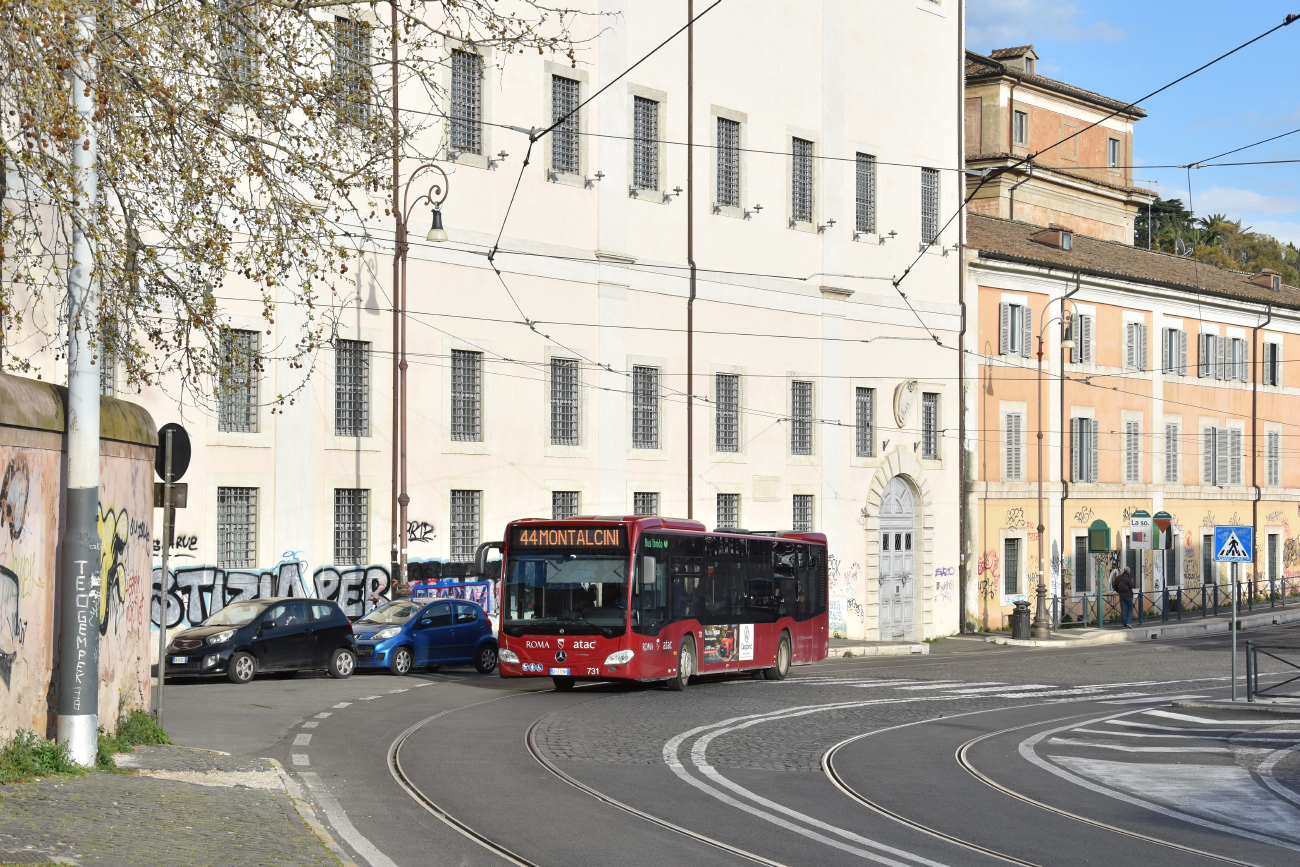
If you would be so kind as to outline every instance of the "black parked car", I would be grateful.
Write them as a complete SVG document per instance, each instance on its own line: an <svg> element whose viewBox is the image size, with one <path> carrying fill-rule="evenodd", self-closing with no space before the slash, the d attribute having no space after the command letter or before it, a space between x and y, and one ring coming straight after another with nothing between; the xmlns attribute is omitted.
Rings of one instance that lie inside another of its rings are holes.
<svg viewBox="0 0 1300 867"><path fill-rule="evenodd" d="M234 683L248 683L258 671L326 670L334 678L348 678L356 668L356 643L350 622L336 603L326 600L295 598L273 598L229 604L200 624L175 635L167 651L167 673L179 675L225 675Z"/></svg>

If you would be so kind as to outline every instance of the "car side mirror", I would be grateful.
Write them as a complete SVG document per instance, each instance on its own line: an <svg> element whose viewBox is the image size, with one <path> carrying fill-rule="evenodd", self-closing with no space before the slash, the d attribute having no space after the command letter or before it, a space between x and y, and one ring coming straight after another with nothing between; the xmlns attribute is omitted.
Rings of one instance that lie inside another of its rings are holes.
<svg viewBox="0 0 1300 867"><path fill-rule="evenodd" d="M431 626L433 622L431 618L426 618L419 621L419 627L424 628Z"/></svg>
<svg viewBox="0 0 1300 867"><path fill-rule="evenodd" d="M262 622L262 623L258 631L272 629L276 628L277 623L273 620L267 620Z"/></svg>
<svg viewBox="0 0 1300 867"><path fill-rule="evenodd" d="M641 564L641 583L645 586L649 587L654 585L656 581L656 558L649 556L643 556Z"/></svg>

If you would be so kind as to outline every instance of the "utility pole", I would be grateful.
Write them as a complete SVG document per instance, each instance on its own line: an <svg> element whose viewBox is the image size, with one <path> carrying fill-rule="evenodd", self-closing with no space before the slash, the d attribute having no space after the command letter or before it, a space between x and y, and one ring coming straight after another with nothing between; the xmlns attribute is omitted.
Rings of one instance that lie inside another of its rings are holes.
<svg viewBox="0 0 1300 867"><path fill-rule="evenodd" d="M693 118L693 0L688 1L687 49L688 53L687 64L688 85L687 98L687 257L690 270L687 312L687 464L687 519L693 518L694 496L694 475L693 462L694 440L693 434L694 426L693 307L696 296L696 265L693 255L694 176L693 169L694 157Z"/></svg>
<svg viewBox="0 0 1300 867"><path fill-rule="evenodd" d="M403 357L402 300L399 294L403 253L405 242L405 226L400 212L399 197L400 158L399 81L398 51L399 45L399 21L397 0L390 0L391 16L391 37L392 179L392 206L395 222L396 246L393 257L392 302L393 306L392 383L392 415L391 446L392 450L391 515L391 554L390 558L391 582L394 586L401 586L404 580L401 552L406 548L406 526L402 524L401 512L405 510L399 500L405 493L401 478L400 455L406 444L402 440L403 396L398 384L403 379L401 367Z"/></svg>
<svg viewBox="0 0 1300 867"><path fill-rule="evenodd" d="M86 229L95 209L97 142L92 117L94 112L93 71L87 50L95 35L95 16L83 14L77 25L87 51L74 65L70 78L73 103L82 124L85 138L73 148L73 164L79 186L74 195L71 217L73 241L68 271L68 371L66 511L60 577L59 653L57 739L68 746L71 759L81 766L95 766L97 754L99 664L99 622L101 590L98 497L100 466L100 393L90 326L98 318L98 299L93 285L92 250Z"/></svg>

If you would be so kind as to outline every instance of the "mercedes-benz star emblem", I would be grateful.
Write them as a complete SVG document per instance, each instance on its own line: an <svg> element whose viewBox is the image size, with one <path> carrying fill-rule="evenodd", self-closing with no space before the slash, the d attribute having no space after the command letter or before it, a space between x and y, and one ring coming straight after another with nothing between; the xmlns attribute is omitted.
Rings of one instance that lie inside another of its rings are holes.
<svg viewBox="0 0 1300 867"><path fill-rule="evenodd" d="M563 651L558 651L555 655L555 660L559 663L563 663L567 658L567 654Z"/></svg>

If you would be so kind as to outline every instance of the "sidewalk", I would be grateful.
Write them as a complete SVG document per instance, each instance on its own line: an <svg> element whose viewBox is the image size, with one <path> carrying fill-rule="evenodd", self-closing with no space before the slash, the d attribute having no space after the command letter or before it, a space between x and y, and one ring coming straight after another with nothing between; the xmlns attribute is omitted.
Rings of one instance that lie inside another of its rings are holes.
<svg viewBox="0 0 1300 867"><path fill-rule="evenodd" d="M929 654L930 645L923 642L890 642L832 638L829 642L828 657L846 657L885 656L919 654Z"/></svg>
<svg viewBox="0 0 1300 867"><path fill-rule="evenodd" d="M96 773L0 787L0 864L20 863L98 865L102 867L180 867L265 867L339 867L350 863L321 827L295 785L274 760L217 753L173 746L152 746L116 756L125 773Z"/></svg>
<svg viewBox="0 0 1300 867"><path fill-rule="evenodd" d="M1230 632L1231 613L1225 613L1215 617L1186 616L1182 621L1172 620L1166 622L1156 619L1148 619L1144 625L1139 625L1135 618L1131 629L1121 629L1117 625L1099 629L1095 627L1077 627L1054 631L1051 638L1019 640L1011 638L1009 633L981 633L986 642L1019 647L1075 647L1127 642L1194 637ZM1238 619L1241 631L1283 624L1300 622L1300 605L1283 608L1258 610L1253 613L1239 613Z"/></svg>

